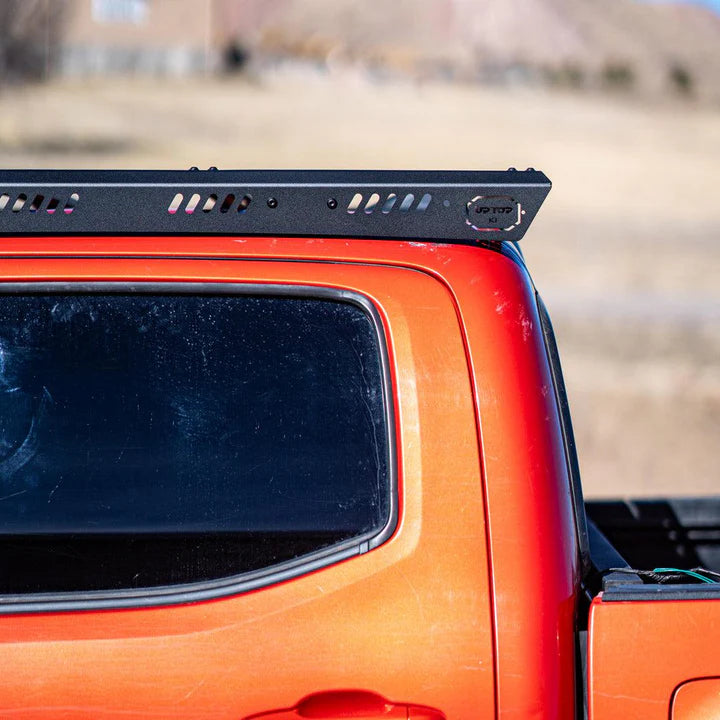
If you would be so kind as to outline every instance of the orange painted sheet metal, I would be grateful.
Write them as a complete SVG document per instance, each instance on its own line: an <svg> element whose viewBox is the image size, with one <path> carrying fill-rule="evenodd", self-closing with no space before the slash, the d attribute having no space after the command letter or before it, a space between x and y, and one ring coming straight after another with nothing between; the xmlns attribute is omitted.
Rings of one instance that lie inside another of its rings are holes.
<svg viewBox="0 0 720 720"><path fill-rule="evenodd" d="M429 243L258 238L101 238L5 239L0 271L7 279L199 279L296 282L345 287L369 295L385 318L393 363L400 434L402 523L393 540L371 553L295 581L233 599L174 609L99 613L87 617L4 618L0 627L5 644L0 652L0 665L15 660L22 674L0 681L13 689L14 707L23 707L25 688L40 681L38 698L69 699L69 687L79 686L86 702L112 699L111 707L92 717L115 717L120 708L174 707L174 717L237 717L241 697L248 697L243 713L295 707L302 697L330 684L375 692L392 701L433 707L454 718L485 716L550 718L574 718L573 635L577 573L577 547L556 407L531 284L523 268L497 251ZM80 683L84 669L111 676L122 697ZM483 478L479 474L474 411L479 416ZM283 259L324 261L321 265L276 262ZM39 668L49 657L53 673L40 676ZM484 510L489 514L489 536L485 538ZM110 261L102 258L115 254L134 257ZM38 255L65 256L66 260L39 259ZM77 660L62 667L59 658L70 656Z"/></svg>
<svg viewBox="0 0 720 720"><path fill-rule="evenodd" d="M157 260L33 260L0 261L3 280L56 279L201 280L323 285L353 290L368 296L383 314L392 357L401 464L401 520L393 539L374 551L294 580L232 598L179 607L46 615L5 616L0 622L0 717L71 718L157 717L230 719L294 706L310 693L355 688L413 706L435 708L452 718L475 718L479 711L494 713L492 634L478 444L467 361L453 301L445 286L426 274L391 268L328 264Z"/></svg>
<svg viewBox="0 0 720 720"><path fill-rule="evenodd" d="M700 680L696 680L685 683L676 690L673 698L671 720L718 720L720 716L720 678L707 678Z"/></svg>
<svg viewBox="0 0 720 720"><path fill-rule="evenodd" d="M720 717L720 680L711 685L686 684L689 680L720 676L720 604L715 600L603 602L600 596L594 600L591 608L588 645L589 720L608 720L624 717L640 720L666 720L669 716L676 720L713 720ZM675 695L675 714L670 714Z"/></svg>
<svg viewBox="0 0 720 720"><path fill-rule="evenodd" d="M481 429L495 609L499 717L506 719L545 718L573 718L575 710L574 635L578 572L578 549L572 501L551 375L543 345L534 289L522 267L497 254L472 262L469 255L443 272L453 287L468 335L470 356L474 371Z"/></svg>

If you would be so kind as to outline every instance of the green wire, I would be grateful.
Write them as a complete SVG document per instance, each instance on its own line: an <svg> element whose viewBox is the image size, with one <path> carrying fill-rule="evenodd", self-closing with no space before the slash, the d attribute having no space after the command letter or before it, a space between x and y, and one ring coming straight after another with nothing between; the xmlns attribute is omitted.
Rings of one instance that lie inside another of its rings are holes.
<svg viewBox="0 0 720 720"><path fill-rule="evenodd" d="M677 573L686 574L693 577L706 583L715 584L715 581L694 571L676 568L655 568L652 572L659 573L665 573L670 572Z"/></svg>

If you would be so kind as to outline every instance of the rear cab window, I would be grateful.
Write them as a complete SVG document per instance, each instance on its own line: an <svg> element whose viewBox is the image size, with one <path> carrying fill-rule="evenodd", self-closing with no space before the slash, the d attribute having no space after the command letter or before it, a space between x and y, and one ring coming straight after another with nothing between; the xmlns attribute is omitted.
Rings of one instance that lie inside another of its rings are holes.
<svg viewBox="0 0 720 720"><path fill-rule="evenodd" d="M373 307L359 295L327 289L216 284L148 286L137 292L97 283L59 287L33 284L5 285L0 292L0 560L0 594L149 590L196 583L208 586L229 581L266 584L378 544L393 531L394 485L384 337Z"/></svg>

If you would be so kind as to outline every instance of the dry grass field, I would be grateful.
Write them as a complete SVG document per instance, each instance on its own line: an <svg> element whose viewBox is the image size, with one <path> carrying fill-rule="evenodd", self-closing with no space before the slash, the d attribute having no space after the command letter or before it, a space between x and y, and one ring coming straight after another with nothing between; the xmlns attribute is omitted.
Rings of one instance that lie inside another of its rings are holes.
<svg viewBox="0 0 720 720"><path fill-rule="evenodd" d="M255 79L135 80L59 83L10 91L0 94L0 163L6 167L190 167L252 168L263 167L474 168L537 167L553 179L554 189L523 245L532 274L548 305L556 327L572 409L587 495L715 494L720 481L720 109L688 103L641 103L618 96L371 81L361 72L325 75L301 68L285 68Z"/></svg>

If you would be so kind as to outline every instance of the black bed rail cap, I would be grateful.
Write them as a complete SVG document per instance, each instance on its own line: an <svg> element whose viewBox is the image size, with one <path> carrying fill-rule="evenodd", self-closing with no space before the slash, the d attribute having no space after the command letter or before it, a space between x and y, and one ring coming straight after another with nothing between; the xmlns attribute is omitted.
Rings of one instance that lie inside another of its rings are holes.
<svg viewBox="0 0 720 720"><path fill-rule="evenodd" d="M550 189L551 183L543 173L532 169L499 171L241 170L192 169L186 171L124 170L0 170L0 235L214 235L324 237L419 240L471 244L521 240Z"/></svg>

